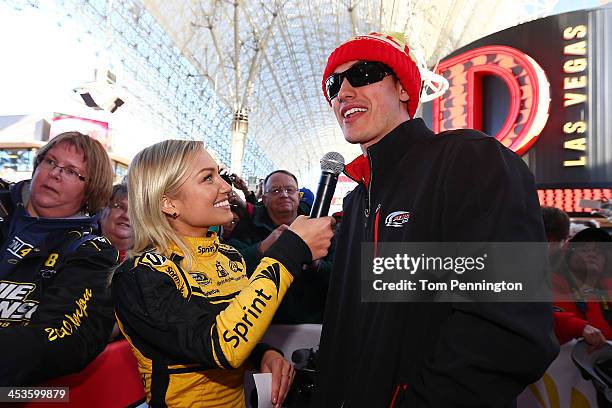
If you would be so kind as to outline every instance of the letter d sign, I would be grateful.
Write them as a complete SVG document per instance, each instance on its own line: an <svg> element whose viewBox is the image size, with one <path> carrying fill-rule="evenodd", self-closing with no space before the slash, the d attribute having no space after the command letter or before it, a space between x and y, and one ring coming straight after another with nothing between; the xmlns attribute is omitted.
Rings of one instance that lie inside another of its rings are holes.
<svg viewBox="0 0 612 408"><path fill-rule="evenodd" d="M433 127L436 132L459 128L472 128L482 130L482 78L487 75L495 75L504 81L510 93L510 107L508 115L500 131L494 137L504 145L520 155L524 154L536 140L547 121L550 102L550 86L542 68L528 55L514 48L506 46L486 46L467 51L440 63L437 72L449 81L449 89L441 98L434 100L433 111Z"/></svg>

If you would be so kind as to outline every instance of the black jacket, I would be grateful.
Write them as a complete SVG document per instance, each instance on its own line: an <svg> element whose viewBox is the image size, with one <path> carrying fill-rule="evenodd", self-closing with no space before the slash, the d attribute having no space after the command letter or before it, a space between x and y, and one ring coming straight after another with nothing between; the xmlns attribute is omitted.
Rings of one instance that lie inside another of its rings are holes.
<svg viewBox="0 0 612 408"><path fill-rule="evenodd" d="M539 378L558 353L558 345L552 335L552 312L550 304L464 303L362 303L360 296L361 242L373 242L376 236L378 242L521 242L544 241L545 237L532 175L520 158L491 137L473 130L456 130L436 135L427 128L421 119L404 122L368 150L368 157L361 156L347 167L346 173L360 184L345 198L343 222L337 242L336 257L327 302L330 306L325 313L318 364L316 407L473 407L507 407L526 386ZM384 220L395 211L410 212L409 221L400 228L386 226Z"/></svg>
<svg viewBox="0 0 612 408"><path fill-rule="evenodd" d="M29 188L25 182L10 187L3 183L0 187L0 281L0 380L1 386L34 385L55 377L80 371L103 350L109 338L114 321L109 285L110 272L117 262L118 253L104 237L96 235L97 219L90 217L56 219L32 217L27 214L21 199L22 188Z"/></svg>

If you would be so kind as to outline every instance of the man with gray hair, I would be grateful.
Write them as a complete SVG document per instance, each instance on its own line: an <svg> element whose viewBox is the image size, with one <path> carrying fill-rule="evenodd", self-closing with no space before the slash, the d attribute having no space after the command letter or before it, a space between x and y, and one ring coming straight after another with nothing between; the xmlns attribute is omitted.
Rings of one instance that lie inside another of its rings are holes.
<svg viewBox="0 0 612 408"><path fill-rule="evenodd" d="M264 179L264 192L261 205L249 206L252 210L248 216L242 217L233 232L229 243L235 247L243 256L247 265L247 275L251 275L265 252L299 215L308 215L311 207L300 201L298 182L296 176L285 170L275 170ZM333 254L333 248L326 258L315 261L305 266L308 270L296 277L275 315L273 323L285 324L321 323L326 299Z"/></svg>

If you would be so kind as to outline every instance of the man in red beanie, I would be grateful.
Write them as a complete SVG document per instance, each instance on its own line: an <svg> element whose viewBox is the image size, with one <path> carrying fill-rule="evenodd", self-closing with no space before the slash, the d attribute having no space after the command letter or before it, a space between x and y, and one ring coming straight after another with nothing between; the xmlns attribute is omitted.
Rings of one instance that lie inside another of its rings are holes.
<svg viewBox="0 0 612 408"><path fill-rule="evenodd" d="M330 55L323 76L323 91L348 142L361 145L363 154L346 166L345 173L359 184L346 198L322 331L314 407L444 407L511 407L519 393L529 384L539 379L558 352L558 345L552 335L552 309L550 303L420 303L362 302L361 297L361 243L372 242L376 245L385 242L545 242L545 236L532 175L522 160L491 137L474 130L453 130L437 136L419 119L414 119L421 89L421 77L403 35L373 33L356 37L342 44Z"/></svg>

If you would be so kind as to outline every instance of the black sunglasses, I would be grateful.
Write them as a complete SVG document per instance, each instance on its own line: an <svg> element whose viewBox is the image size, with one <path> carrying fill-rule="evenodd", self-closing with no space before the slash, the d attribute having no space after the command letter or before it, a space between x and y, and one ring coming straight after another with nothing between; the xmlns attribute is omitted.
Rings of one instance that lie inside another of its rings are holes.
<svg viewBox="0 0 612 408"><path fill-rule="evenodd" d="M340 90L343 79L346 78L352 87L360 87L372 84L381 81L388 75L392 75L394 74L391 68L382 63L373 61L361 61L354 64L348 69L343 72L330 75L325 82L327 96L330 101L337 96Z"/></svg>

